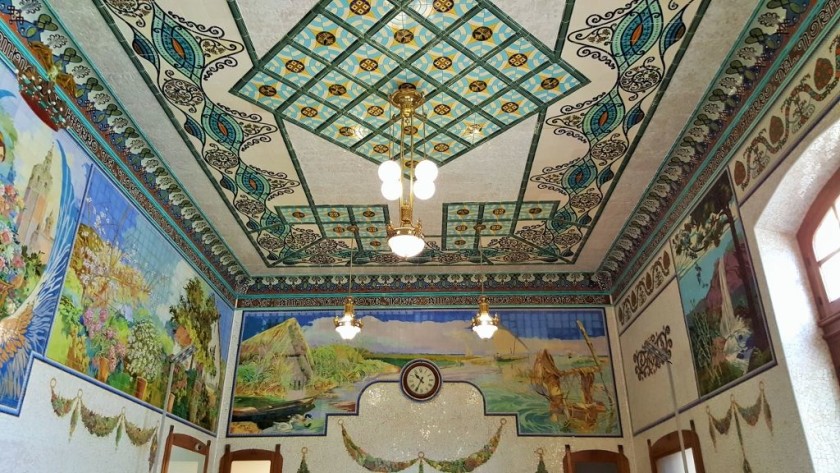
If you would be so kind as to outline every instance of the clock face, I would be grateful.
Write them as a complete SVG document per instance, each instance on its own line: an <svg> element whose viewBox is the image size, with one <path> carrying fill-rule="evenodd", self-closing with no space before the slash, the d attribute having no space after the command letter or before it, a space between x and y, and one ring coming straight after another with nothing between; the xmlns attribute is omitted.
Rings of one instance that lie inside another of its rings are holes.
<svg viewBox="0 0 840 473"><path fill-rule="evenodd" d="M408 363L403 369L401 375L401 386L403 391L409 398L419 401L425 401L431 399L439 392L441 385L441 375L439 370L435 364L427 360L415 360Z"/></svg>

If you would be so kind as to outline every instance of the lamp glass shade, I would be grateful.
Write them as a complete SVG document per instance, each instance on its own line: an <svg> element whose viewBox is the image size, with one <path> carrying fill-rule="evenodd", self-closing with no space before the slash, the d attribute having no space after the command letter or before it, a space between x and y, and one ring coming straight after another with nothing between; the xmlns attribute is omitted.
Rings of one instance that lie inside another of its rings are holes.
<svg viewBox="0 0 840 473"><path fill-rule="evenodd" d="M479 313L474 316L472 330L482 339L489 339L493 337L498 328L497 325L498 322L487 313Z"/></svg>
<svg viewBox="0 0 840 473"><path fill-rule="evenodd" d="M362 330L352 315L345 313L342 317L337 319L335 328L341 338L345 340L351 340Z"/></svg>
<svg viewBox="0 0 840 473"><path fill-rule="evenodd" d="M434 162L428 159L426 159L417 164L415 171L415 175L418 180L423 180L431 182L435 180L438 175L438 168Z"/></svg>
<svg viewBox="0 0 840 473"><path fill-rule="evenodd" d="M432 197L436 191L436 187L433 181L429 180L424 180L418 179L413 186L413 190L415 197L421 200L426 200Z"/></svg>
<svg viewBox="0 0 840 473"><path fill-rule="evenodd" d="M380 164L378 171L378 176L382 182L396 181L400 180L401 169L399 164L395 161L391 160L387 160Z"/></svg>
<svg viewBox="0 0 840 473"><path fill-rule="evenodd" d="M381 192L383 196L386 200L393 201L399 199L402 195L402 183L398 180L392 180L383 182L381 188Z"/></svg>
<svg viewBox="0 0 840 473"><path fill-rule="evenodd" d="M406 258L415 256L421 253L426 244L423 239L413 234L399 234L389 238L388 243L392 252L401 257Z"/></svg>

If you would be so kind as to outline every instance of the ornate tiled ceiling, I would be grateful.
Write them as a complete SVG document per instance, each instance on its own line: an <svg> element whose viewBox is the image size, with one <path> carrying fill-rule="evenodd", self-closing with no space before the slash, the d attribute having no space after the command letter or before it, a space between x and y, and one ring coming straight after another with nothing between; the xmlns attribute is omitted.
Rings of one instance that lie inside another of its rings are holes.
<svg viewBox="0 0 840 473"><path fill-rule="evenodd" d="M755 6L742 1L716 10L708 2L656 0L578 2L536 1L328 1L316 2L95 0L90 4L56 0L70 30L90 55L184 189L250 275L334 274L328 267L346 265L350 254L349 224L360 226L355 258L364 273L475 271L481 255L499 271L570 272L596 270L697 100ZM402 262L387 251L383 227L393 212L379 194L375 163L382 161L376 150L393 144L386 120L385 96L403 83L416 87L428 95L426 141L425 153L442 166L437 197L416 207L428 237L427 250L418 258ZM682 80L671 83L682 71L677 66L702 16L716 15ZM126 66L126 57L113 54L119 40L141 74L146 88ZM480 135L464 135L465 128L480 129ZM481 238L475 235L476 224L483 226ZM150 104L151 90L161 106Z"/></svg>

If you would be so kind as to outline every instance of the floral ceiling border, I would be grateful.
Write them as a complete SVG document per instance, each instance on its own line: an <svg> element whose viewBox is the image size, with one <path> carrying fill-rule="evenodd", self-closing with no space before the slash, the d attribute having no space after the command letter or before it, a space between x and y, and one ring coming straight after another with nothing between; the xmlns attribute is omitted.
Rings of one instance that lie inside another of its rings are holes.
<svg viewBox="0 0 840 473"><path fill-rule="evenodd" d="M839 0L765 0L755 13L726 60L722 69L687 124L660 170L601 264L600 271L611 278L612 295L615 299L626 290L658 250L658 242L666 241L666 237L692 202L690 196L695 195L724 167L741 138L751 127L789 75L795 72L814 41L832 20L840 5Z"/></svg>
<svg viewBox="0 0 840 473"><path fill-rule="evenodd" d="M436 308L475 306L477 299L475 294L413 295L409 294L367 295L360 295L354 290L354 300L357 307L373 308L380 307L438 307ZM595 306L608 305L612 302L608 294L523 294L490 294L490 300L494 307L510 306L515 307ZM253 298L245 297L237 300L237 309L269 309L280 308L305 309L309 308L338 307L343 305L346 294L321 297L294 297L280 296Z"/></svg>

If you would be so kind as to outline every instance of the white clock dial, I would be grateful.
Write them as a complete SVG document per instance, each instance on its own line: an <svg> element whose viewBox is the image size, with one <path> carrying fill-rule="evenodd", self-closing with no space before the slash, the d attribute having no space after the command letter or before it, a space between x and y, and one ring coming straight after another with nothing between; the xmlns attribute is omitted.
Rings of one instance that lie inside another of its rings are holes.
<svg viewBox="0 0 840 473"><path fill-rule="evenodd" d="M436 366L429 360L414 360L405 366L401 375L401 385L406 395L411 398L418 401L423 401L428 400L435 396L441 387L440 373Z"/></svg>

